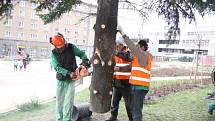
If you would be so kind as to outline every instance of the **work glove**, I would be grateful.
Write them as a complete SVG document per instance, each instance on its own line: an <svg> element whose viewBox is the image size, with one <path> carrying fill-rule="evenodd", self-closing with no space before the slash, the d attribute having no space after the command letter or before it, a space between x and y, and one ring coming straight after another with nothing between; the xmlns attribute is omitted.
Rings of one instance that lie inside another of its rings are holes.
<svg viewBox="0 0 215 121"><path fill-rule="evenodd" d="M79 80L80 78L79 74L79 70L78 67L75 71L70 74L71 79L74 80Z"/></svg>
<svg viewBox="0 0 215 121"><path fill-rule="evenodd" d="M85 59L81 61L83 62L79 65L86 67L84 68L90 68L91 66L91 61L90 63L89 59Z"/></svg>
<svg viewBox="0 0 215 121"><path fill-rule="evenodd" d="M115 52L115 56L117 56L121 58L125 55L125 53L121 51L116 50Z"/></svg>
<svg viewBox="0 0 215 121"><path fill-rule="evenodd" d="M117 27L117 32L119 32L122 36L124 39L125 41L125 39L129 39L129 38L124 32L121 26L119 24Z"/></svg>
<svg viewBox="0 0 215 121"><path fill-rule="evenodd" d="M123 37L125 34L121 26L119 25L117 26L117 30Z"/></svg>
<svg viewBox="0 0 215 121"><path fill-rule="evenodd" d="M80 77L85 77L89 75L88 70L86 67L81 65L79 68L79 73Z"/></svg>

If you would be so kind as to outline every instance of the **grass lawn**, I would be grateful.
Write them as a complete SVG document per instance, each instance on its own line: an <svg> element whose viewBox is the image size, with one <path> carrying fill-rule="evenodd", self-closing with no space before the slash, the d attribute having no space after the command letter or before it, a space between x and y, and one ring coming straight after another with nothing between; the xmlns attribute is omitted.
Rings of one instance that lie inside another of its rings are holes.
<svg viewBox="0 0 215 121"><path fill-rule="evenodd" d="M207 93L212 91L213 86L208 86L206 87L201 88L175 93L175 94L164 97L161 98L155 101L148 101L144 106L144 121L175 121L173 120L180 121L215 121L215 114L211 116L207 114L207 108L210 101L205 99ZM42 104L40 107L27 112L17 111L10 112L6 114L0 114L0 121L54 121L55 113L54 115L55 102L49 102L51 103ZM75 102L78 103L89 101L89 92L87 89L83 91L78 93L77 92ZM127 117L123 101L120 106L119 115L119 121L126 121ZM107 117L111 114L109 112L101 115L105 115L105 117ZM99 116L103 118L97 121L104 121L104 116ZM95 116L94 114L92 119L96 119L97 113ZM94 121L96 120L91 120Z"/></svg>
<svg viewBox="0 0 215 121"><path fill-rule="evenodd" d="M150 120L155 121L175 121L173 120L180 121L215 121L215 115L211 116L207 114L207 109L210 102L210 101L205 99L207 93L211 91L212 87L204 87L206 88L196 89L190 90L177 93L176 93L172 95L161 98L159 100L152 103L152 102L146 105L144 109L144 120L148 121Z"/></svg>

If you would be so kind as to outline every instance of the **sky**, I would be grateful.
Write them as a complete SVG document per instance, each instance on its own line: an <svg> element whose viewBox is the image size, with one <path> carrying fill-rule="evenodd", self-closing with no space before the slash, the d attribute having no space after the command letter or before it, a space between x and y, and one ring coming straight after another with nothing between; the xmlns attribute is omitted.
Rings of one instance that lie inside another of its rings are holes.
<svg viewBox="0 0 215 121"><path fill-rule="evenodd" d="M164 31L165 26L167 26L167 24L161 16L159 17L158 18L157 14L151 14L148 19L143 22L140 16L137 12L128 11L124 10L119 10L118 17L118 24L122 26L124 29L124 31L132 36L136 36L139 34L137 33L146 32L159 32ZM194 30L198 31L198 28L214 28L215 30L215 16L211 15L209 16L207 15L203 18L199 15L197 13L196 18L196 22L197 23L193 22L190 24L188 20L182 19L180 19L180 24L181 30Z"/></svg>
<svg viewBox="0 0 215 121"><path fill-rule="evenodd" d="M118 12L118 25L122 26L123 29L126 34L131 36L132 37L137 37L138 35L138 34L146 32L155 32L164 31L165 26L167 26L167 22L166 24L163 18L162 20L162 17L158 17L157 14L153 14L149 15L149 18L143 22L142 23L142 19L140 16L138 12L130 11L132 10L119 9ZM180 20L180 24L181 30L194 30L198 31L198 27L199 28L205 27L204 28L210 27L210 28L214 26L215 29L215 17L213 16L206 16L203 18L199 15L197 15L196 18L197 19L196 24L193 21L192 24L189 24L189 21L187 21L183 19ZM83 0L83 1L94 4L97 4L97 0Z"/></svg>

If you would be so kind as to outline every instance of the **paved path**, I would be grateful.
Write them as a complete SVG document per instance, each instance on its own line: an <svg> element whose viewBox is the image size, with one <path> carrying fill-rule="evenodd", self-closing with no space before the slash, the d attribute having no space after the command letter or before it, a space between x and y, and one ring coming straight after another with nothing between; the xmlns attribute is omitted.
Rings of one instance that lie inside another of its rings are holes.
<svg viewBox="0 0 215 121"><path fill-rule="evenodd" d="M32 99L38 98L40 100L44 100L52 98L55 96L55 85L56 81L55 76L55 71L51 71L49 63L49 61L34 61L29 64L26 71L13 71L13 66L12 62L6 61L0 61L0 113L4 112L11 109L14 109L16 105L24 103L29 101ZM84 77L84 85L80 86L77 87L77 91L78 91L85 88L90 84L89 80L91 79L90 77L86 77L85 79Z"/></svg>

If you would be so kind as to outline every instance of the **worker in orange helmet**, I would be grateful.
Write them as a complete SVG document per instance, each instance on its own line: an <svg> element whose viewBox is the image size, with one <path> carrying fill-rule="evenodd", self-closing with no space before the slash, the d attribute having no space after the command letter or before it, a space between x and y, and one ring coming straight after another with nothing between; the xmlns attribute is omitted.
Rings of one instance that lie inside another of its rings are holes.
<svg viewBox="0 0 215 121"><path fill-rule="evenodd" d="M50 43L55 47L52 51L51 59L51 63L53 67L57 73L56 76L57 80L56 95L56 121L71 121L72 117L71 115L73 110L73 106L75 87L75 80L78 80L80 76L86 76L87 74L87 68L90 67L90 63L85 53L78 48L73 44L69 43L66 43L66 42L62 34L59 33L55 35L56 36L50 38ZM83 60L79 69L76 62L76 56L80 57Z"/></svg>

